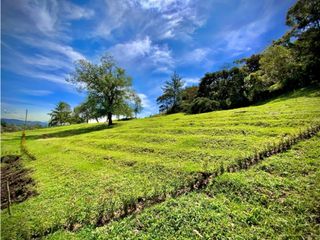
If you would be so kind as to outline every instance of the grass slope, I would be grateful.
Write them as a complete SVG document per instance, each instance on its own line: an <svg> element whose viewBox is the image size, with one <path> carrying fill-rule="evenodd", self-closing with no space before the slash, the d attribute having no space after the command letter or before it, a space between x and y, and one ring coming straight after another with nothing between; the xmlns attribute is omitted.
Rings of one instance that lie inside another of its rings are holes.
<svg viewBox="0 0 320 240"><path fill-rule="evenodd" d="M116 123L111 129L101 124L85 124L37 130L27 132L27 146L29 151L37 157L35 161L24 159L25 167L33 169L32 177L35 178L38 195L12 207L13 214L10 218L5 210L1 212L2 232L3 239L29 238L33 235L40 236L65 228L75 229L86 226L95 226L99 217L136 201L140 198L149 198L165 192L171 192L184 186L197 177L200 171L213 172L222 166L226 167L237 162L239 158L249 156L271 144L276 143L287 136L294 135L312 125L320 124L320 95L318 90L306 89L284 96L262 105L196 115L188 115L178 114ZM19 152L20 132L2 135L2 154Z"/></svg>
<svg viewBox="0 0 320 240"><path fill-rule="evenodd" d="M216 178L206 189L177 198L169 200L146 210L141 214L124 219L96 229L85 229L77 233L58 232L47 239L318 239L320 235L320 155L320 134L310 139L299 143L287 152L272 156L249 170L235 173L226 173Z"/></svg>

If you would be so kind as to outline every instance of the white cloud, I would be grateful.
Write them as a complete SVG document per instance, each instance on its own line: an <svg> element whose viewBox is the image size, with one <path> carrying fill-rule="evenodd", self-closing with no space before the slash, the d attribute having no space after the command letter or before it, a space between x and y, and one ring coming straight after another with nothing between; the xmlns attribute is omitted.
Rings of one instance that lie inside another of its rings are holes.
<svg viewBox="0 0 320 240"><path fill-rule="evenodd" d="M16 74L29 77L48 81L69 87L65 79L67 75L74 67L73 63L77 60L81 59L85 59L85 56L73 48L69 42L73 36L68 33L73 30L70 26L71 21L82 19L88 19L94 15L94 11L63 0L59 1L53 0L44 1L32 0L28 1L18 0L13 1L5 1L2 7L5 9L3 19L3 27L2 31L6 38L6 43L2 42L2 51L5 57L2 60L2 67Z"/></svg>
<svg viewBox="0 0 320 240"><path fill-rule="evenodd" d="M22 89L19 91L27 95L34 96L46 96L51 94L54 92L47 90L38 90L26 89Z"/></svg>
<svg viewBox="0 0 320 240"><path fill-rule="evenodd" d="M2 4L2 8L7 10L3 12L3 32L10 35L22 35L38 34L39 36L43 35L47 37L55 37L60 38L64 35L64 31L67 30L66 26L70 26L70 22L81 19L90 19L94 14L94 10L89 8L77 5L65 0L32 0L28 1L22 0L14 0L12 1L4 1Z"/></svg>
<svg viewBox="0 0 320 240"><path fill-rule="evenodd" d="M119 56L124 57L129 60L133 60L139 57L144 57L150 54L153 49L152 43L149 37L147 37L141 40L136 40L125 43L115 45L110 51L116 55L114 56Z"/></svg>
<svg viewBox="0 0 320 240"><path fill-rule="evenodd" d="M198 0L126 0L122 1L114 0L105 0L104 12L100 11L100 16L93 34L92 37L100 37L110 39L116 35L122 35L128 32L134 32L135 36L138 37L148 35L153 39L160 40L158 39L178 38L181 40L189 39L191 34L205 23L208 16L207 11L204 13L203 8L203 4L199 4Z"/></svg>
<svg viewBox="0 0 320 240"><path fill-rule="evenodd" d="M211 51L209 48L196 48L196 49L189 51L183 56L181 62L184 63L198 63L203 62L209 59L207 59L207 58Z"/></svg>
<svg viewBox="0 0 320 240"><path fill-rule="evenodd" d="M128 16L132 17L127 13L130 6L129 6L127 2L123 1L111 0L104 0L104 4L102 9L104 10L102 14L98 20L96 25L97 25L92 35L94 37L110 38L112 31L126 24L123 24L130 19L129 18Z"/></svg>
<svg viewBox="0 0 320 240"><path fill-rule="evenodd" d="M152 42L148 36L144 38L123 43L117 44L108 50L115 57L117 61L126 66L135 66L135 68L138 64L140 68L150 68L154 71L159 72L170 72L174 65L174 61L172 57L171 52L166 45L162 46L157 45L152 43Z"/></svg>
<svg viewBox="0 0 320 240"><path fill-rule="evenodd" d="M252 50L252 47L257 39L265 32L267 31L268 19L263 19L261 20L255 21L237 29L227 32L224 37L225 37L226 41L226 45L225 49L230 51L234 51L235 56L236 55Z"/></svg>
<svg viewBox="0 0 320 240"><path fill-rule="evenodd" d="M58 6L57 2L53 0L49 1L21 1L22 6L21 8L26 15L27 16L32 20L32 22L42 33L47 34L51 34L56 31L55 30L58 18Z"/></svg>
<svg viewBox="0 0 320 240"><path fill-rule="evenodd" d="M92 9L88 8L84 8L72 3L68 1L64 1L66 2L62 2L62 8L65 13L65 17L68 19L74 20L83 19L89 19L93 17L95 13L96 12Z"/></svg>
<svg viewBox="0 0 320 240"><path fill-rule="evenodd" d="M63 74L57 74L47 73L39 71L35 71L27 70L26 71L22 71L18 73L21 75L26 75L32 78L33 78L50 81L51 82L61 84L69 85L71 84L65 81L67 75Z"/></svg>
<svg viewBox="0 0 320 240"><path fill-rule="evenodd" d="M151 107L151 103L147 96L146 95L142 93L138 93L139 98L140 97L143 108L148 109Z"/></svg>
<svg viewBox="0 0 320 240"><path fill-rule="evenodd" d="M160 11L162 11L167 10L169 6L175 3L180 2L181 4L190 2L187 0L183 1L171 0L139 0L136 2L139 2L144 9L156 9Z"/></svg>
<svg viewBox="0 0 320 240"><path fill-rule="evenodd" d="M21 53L17 51L5 43L1 43L5 48L2 49L3 53L9 53L11 54L6 54L6 58L2 58L2 68L3 68L21 76L27 76L33 78L40 79L56 83L66 85L70 85L64 80L67 76L67 71L71 71L72 63L71 59L67 60L56 54L51 54L51 59L49 56L45 56L36 54L34 56ZM61 70L57 74L56 70Z"/></svg>
<svg viewBox="0 0 320 240"><path fill-rule="evenodd" d="M216 35L216 39L214 41L218 40L219 50L226 53L231 57L237 56L244 53L252 51L258 47L259 47L261 36L274 26L274 21L273 23L274 16L277 12L278 8L273 7L276 4L282 5L281 4L285 3L280 1L270 1L265 2L258 6L263 7L263 11L261 11L259 18L256 18L239 26L238 22L234 21L233 23L226 26L221 32ZM257 5L255 5L249 2L245 2L238 10L238 14L243 14L244 12L248 12L257 11Z"/></svg>
<svg viewBox="0 0 320 240"><path fill-rule="evenodd" d="M70 70L72 69L72 65L58 58L55 58L42 55L38 54L33 55L35 56L30 56L22 55L22 56L21 60L32 67L38 68L42 70L51 70L66 69Z"/></svg>
<svg viewBox="0 0 320 240"><path fill-rule="evenodd" d="M68 59L69 61L73 62L80 59L86 59L86 57L82 54L67 44L56 41L48 40L36 39L32 37L24 37L19 39L28 45L43 51L47 53L48 55L50 52L50 57L52 58L51 52L52 53L62 55Z"/></svg>
<svg viewBox="0 0 320 240"><path fill-rule="evenodd" d="M183 78L184 83L185 81L185 86L195 85L199 84L200 78L201 77L186 77L188 78Z"/></svg>

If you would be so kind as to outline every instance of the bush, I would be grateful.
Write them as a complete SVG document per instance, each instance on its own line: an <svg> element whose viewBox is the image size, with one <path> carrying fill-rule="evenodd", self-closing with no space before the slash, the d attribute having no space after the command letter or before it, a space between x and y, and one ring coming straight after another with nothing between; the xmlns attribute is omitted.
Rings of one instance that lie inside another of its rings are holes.
<svg viewBox="0 0 320 240"><path fill-rule="evenodd" d="M212 100L208 98L202 97L196 97L192 102L190 106L190 112L193 113L201 113L213 111L219 109L219 102Z"/></svg>

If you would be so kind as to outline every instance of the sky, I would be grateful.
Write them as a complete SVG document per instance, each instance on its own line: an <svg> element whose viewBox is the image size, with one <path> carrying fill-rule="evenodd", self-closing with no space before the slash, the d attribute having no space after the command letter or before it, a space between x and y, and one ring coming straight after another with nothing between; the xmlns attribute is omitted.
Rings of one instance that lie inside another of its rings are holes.
<svg viewBox="0 0 320 240"><path fill-rule="evenodd" d="M74 107L84 101L86 94L78 90L64 79L74 70L74 63L81 58L97 64L101 56L106 53L113 56L119 66L125 69L127 73L133 80L133 87L142 100L143 110L139 116L144 117L158 112L156 98L162 94L161 88L175 70L183 79L186 86L196 85L204 74L230 67L234 61L262 51L276 39L282 36L288 29L285 24L286 11L294 4L295 0L122 0L94 0L90 1L44 0L2 0L1 13L1 118L24 119L25 108L29 110L29 120L48 121L50 112L58 101L64 101Z"/></svg>

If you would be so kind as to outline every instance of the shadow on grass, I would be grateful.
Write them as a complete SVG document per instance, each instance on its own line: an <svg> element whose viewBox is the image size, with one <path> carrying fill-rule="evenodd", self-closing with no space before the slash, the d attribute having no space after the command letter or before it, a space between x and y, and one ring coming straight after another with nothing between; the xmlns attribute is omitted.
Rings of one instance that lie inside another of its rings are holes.
<svg viewBox="0 0 320 240"><path fill-rule="evenodd" d="M270 96L269 98L264 100L258 101L258 102L251 105L252 106L258 106L263 105L270 102L279 102L295 98L302 97L312 98L319 97L320 95L320 87L318 86L309 86L302 88L293 90L286 92L280 93L274 92L273 94L269 94Z"/></svg>
<svg viewBox="0 0 320 240"><path fill-rule="evenodd" d="M110 129L116 127L117 125L118 124L114 124L110 126L109 126L106 124L103 124L99 125L90 127L86 127L77 129L73 129L61 131L59 131L51 133L35 135L27 136L26 139L33 140L37 139L54 138L60 138L78 135L88 133L102 130L106 129Z"/></svg>

